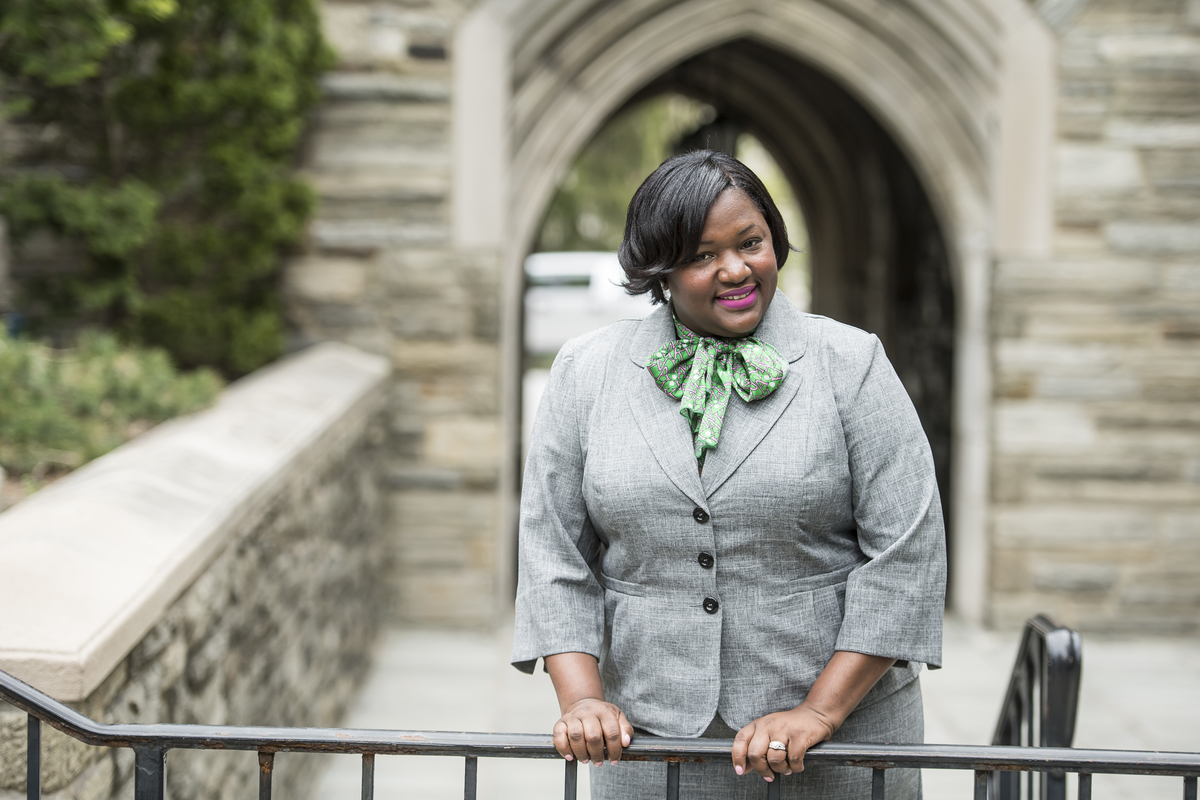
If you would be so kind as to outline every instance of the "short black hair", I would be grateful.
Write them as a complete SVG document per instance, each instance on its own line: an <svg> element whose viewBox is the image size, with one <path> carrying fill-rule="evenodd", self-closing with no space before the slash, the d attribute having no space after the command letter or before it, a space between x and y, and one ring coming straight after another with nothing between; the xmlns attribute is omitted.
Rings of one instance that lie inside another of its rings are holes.
<svg viewBox="0 0 1200 800"><path fill-rule="evenodd" d="M762 213L771 235L777 266L782 267L790 253L786 227L778 209L762 182L751 170L734 157L719 151L697 150L667 159L642 183L629 203L623 239L617 255L627 278L622 285L631 296L651 292L654 304L667 302L662 287L663 277L695 256L698 251L705 221L714 202L725 189L733 187L743 191Z"/></svg>

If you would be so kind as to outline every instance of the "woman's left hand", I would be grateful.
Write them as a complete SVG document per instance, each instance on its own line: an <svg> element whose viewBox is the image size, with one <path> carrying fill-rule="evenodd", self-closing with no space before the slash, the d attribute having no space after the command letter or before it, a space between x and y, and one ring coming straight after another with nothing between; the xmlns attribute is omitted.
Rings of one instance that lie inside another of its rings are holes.
<svg viewBox="0 0 1200 800"><path fill-rule="evenodd" d="M838 726L818 712L802 704L797 708L764 716L743 727L736 735L732 752L734 768L738 775L744 774L748 768L758 772L767 781L772 781L775 773L789 774L802 771L804 755L810 747L829 739ZM769 748L770 742L782 742L787 750Z"/></svg>
<svg viewBox="0 0 1200 800"><path fill-rule="evenodd" d="M847 651L836 651L801 704L792 710L769 714L753 721L740 730L735 738L732 753L735 770L739 775L745 774L747 767L760 773L766 781L772 781L775 773L789 774L804 770L803 758L809 748L831 738L870 689L895 662L894 658L868 655ZM771 742L781 742L787 749L770 749Z"/></svg>

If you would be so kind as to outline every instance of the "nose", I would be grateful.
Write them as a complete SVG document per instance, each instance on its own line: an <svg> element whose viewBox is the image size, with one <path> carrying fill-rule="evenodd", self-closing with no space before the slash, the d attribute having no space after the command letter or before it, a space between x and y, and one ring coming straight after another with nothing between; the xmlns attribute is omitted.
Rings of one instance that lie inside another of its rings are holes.
<svg viewBox="0 0 1200 800"><path fill-rule="evenodd" d="M733 285L741 284L751 274L751 270L739 253L735 251L721 256L719 264L718 278L721 282Z"/></svg>

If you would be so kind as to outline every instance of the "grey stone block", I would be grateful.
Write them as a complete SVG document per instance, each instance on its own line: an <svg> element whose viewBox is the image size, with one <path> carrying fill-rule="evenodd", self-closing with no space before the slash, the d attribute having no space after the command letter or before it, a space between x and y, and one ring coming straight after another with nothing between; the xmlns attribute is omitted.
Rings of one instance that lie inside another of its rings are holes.
<svg viewBox="0 0 1200 800"><path fill-rule="evenodd" d="M1007 259L996 265L995 286L998 293L1019 293L1045 300L1047 294L1060 295L1075 301L1095 295L1125 298L1134 293L1143 293L1155 289L1158 284L1158 271L1154 265L1134 259L1100 258L1088 258L1041 260ZM1006 307L1002 301L1000 307Z"/></svg>
<svg viewBox="0 0 1200 800"><path fill-rule="evenodd" d="M404 246L421 246L440 245L447 242L449 233L445 223L427 223L411 222L400 219L348 219L342 220L320 219L312 222L311 231L314 241L319 247L331 249L346 248L350 249Z"/></svg>
<svg viewBox="0 0 1200 800"><path fill-rule="evenodd" d="M1178 465L1173 461L1166 463L1159 459L1147 460L1130 455L1119 459L1107 459L1093 458L1075 461L1035 465L1034 470L1038 476L1062 480L1085 480L1160 481L1175 479L1179 473Z"/></svg>
<svg viewBox="0 0 1200 800"><path fill-rule="evenodd" d="M420 490L425 489L443 491L456 491L463 487L463 473L458 470L420 465L393 465L387 471L387 482L389 487L398 490Z"/></svg>
<svg viewBox="0 0 1200 800"><path fill-rule="evenodd" d="M1193 148L1200 147L1200 123L1172 120L1140 120L1114 119L1105 124L1105 138L1114 143L1142 148Z"/></svg>
<svg viewBox="0 0 1200 800"><path fill-rule="evenodd" d="M1173 607L1182 611L1194 608L1200 603L1200 569L1174 580L1149 579L1126 588L1120 593L1121 604L1135 606L1147 606L1154 610L1165 610ZM1194 624L1200 629L1200 620Z"/></svg>
<svg viewBox="0 0 1200 800"><path fill-rule="evenodd" d="M463 298L452 290L442 292L440 297L421 297L421 292L412 292L401 298L396 298L389 306L387 328L396 338L409 341L422 340L454 340L470 333L471 325L470 309Z"/></svg>
<svg viewBox="0 0 1200 800"><path fill-rule="evenodd" d="M1114 399L1135 398L1139 396L1142 386L1136 378L1118 375L1106 376L1086 376L1049 375L1038 377L1032 396L1049 399Z"/></svg>
<svg viewBox="0 0 1200 800"><path fill-rule="evenodd" d="M1090 504L1055 503L1034 505L999 505L994 514L994 535L999 543L1030 548L1042 547L1058 549L1094 549L1101 546L1146 546L1152 543L1158 534L1156 520L1139 508Z"/></svg>
<svg viewBox="0 0 1200 800"><path fill-rule="evenodd" d="M1060 192L1125 192L1137 190L1145 182L1137 152L1131 149L1091 145L1063 144L1058 147L1057 186Z"/></svg>
<svg viewBox="0 0 1200 800"><path fill-rule="evenodd" d="M1128 222L1123 221L1111 223L1106 227L1106 240L1113 249L1122 252L1155 255L1166 255L1200 253L1200 227L1193 223L1148 221Z"/></svg>
<svg viewBox="0 0 1200 800"><path fill-rule="evenodd" d="M1057 564L1050 563L1037 565L1033 571L1034 587L1041 591L1064 593L1083 593L1106 592L1114 586L1117 576L1117 570L1113 567L1105 565L1079 564Z"/></svg>
<svg viewBox="0 0 1200 800"><path fill-rule="evenodd" d="M322 89L327 98L337 101L384 100L398 102L447 102L451 96L448 81L442 80L377 72L357 73L327 73L322 79Z"/></svg>

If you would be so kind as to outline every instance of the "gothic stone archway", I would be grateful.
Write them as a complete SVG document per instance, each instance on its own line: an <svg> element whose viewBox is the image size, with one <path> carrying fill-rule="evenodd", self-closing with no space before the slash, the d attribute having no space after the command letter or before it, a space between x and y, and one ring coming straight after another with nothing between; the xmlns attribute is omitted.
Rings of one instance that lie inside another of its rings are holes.
<svg viewBox="0 0 1200 800"><path fill-rule="evenodd" d="M562 5L528 16L512 14L512 147L510 273L515 274L546 203L574 155L617 109L643 95L673 88L708 101L754 130L780 161L797 190L810 225L813 248L815 309L879 333L922 411L952 495L949 504L962 606L982 606L987 445L985 419L988 413L986 302L989 128L999 66L996 45L999 22L983 4L938 2L918 10L904 3L869 3L870 12L850 0L818 4L765 0L750 7L725 0L694 0L666 5L623 0L611 3Z"/></svg>

